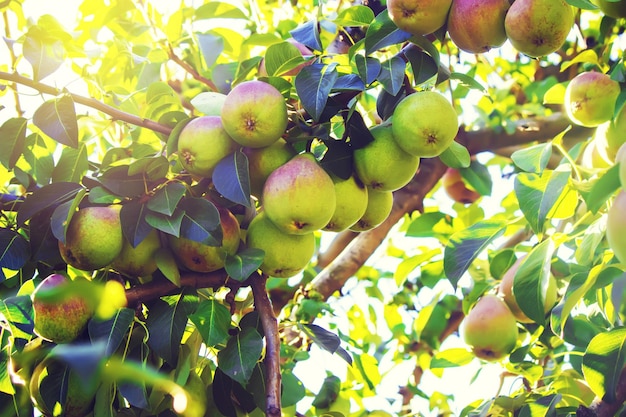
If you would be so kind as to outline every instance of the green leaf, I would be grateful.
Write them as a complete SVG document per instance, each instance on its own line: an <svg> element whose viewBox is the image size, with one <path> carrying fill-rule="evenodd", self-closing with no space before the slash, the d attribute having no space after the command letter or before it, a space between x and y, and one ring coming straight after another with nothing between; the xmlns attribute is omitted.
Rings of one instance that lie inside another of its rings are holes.
<svg viewBox="0 0 626 417"><path fill-rule="evenodd" d="M394 56L381 63L381 68L378 80L389 94L393 96L397 95L402 87L405 75L406 66L406 62L398 56Z"/></svg>
<svg viewBox="0 0 626 417"><path fill-rule="evenodd" d="M445 350L437 352L432 358L430 364L430 368L435 369L457 367L469 364L474 358L474 354L466 348L450 348Z"/></svg>
<svg viewBox="0 0 626 417"><path fill-rule="evenodd" d="M492 188L493 184L491 175L485 165L476 160L470 161L470 166L466 168L460 168L459 170L464 180L465 180L481 195L491 195Z"/></svg>
<svg viewBox="0 0 626 417"><path fill-rule="evenodd" d="M29 295L18 295L20 296L8 297L0 300L0 314L7 323L12 336L17 339L29 340L33 333L34 327L34 323L33 319L34 315L31 298Z"/></svg>
<svg viewBox="0 0 626 417"><path fill-rule="evenodd" d="M443 221L451 226L452 218L447 214L440 212L428 212L419 215L410 223L406 233L406 237L436 237L439 235L436 229L436 225Z"/></svg>
<svg viewBox="0 0 626 417"><path fill-rule="evenodd" d="M318 24L319 22L315 19L310 19L296 28L290 31L291 36L297 41L308 47L310 49L316 51L322 51L323 49L322 44L320 38L320 34Z"/></svg>
<svg viewBox="0 0 626 417"><path fill-rule="evenodd" d="M368 85L374 82L377 78L381 70L381 66L380 62L377 58L371 57L365 57L361 55L355 55L354 59L357 69L359 76L364 84Z"/></svg>
<svg viewBox="0 0 626 417"><path fill-rule="evenodd" d="M308 324L302 323L297 326L314 342L323 349L331 353L338 353L343 350L340 346L340 340L337 335L315 324ZM351 358L347 355L338 355L343 358L346 362L351 363Z"/></svg>
<svg viewBox="0 0 626 417"><path fill-rule="evenodd" d="M413 73L414 84L419 85L429 80L438 74L438 67L434 58L427 53L415 47L403 49L404 54L410 62Z"/></svg>
<svg viewBox="0 0 626 417"><path fill-rule="evenodd" d="M170 217L174 212L178 204L186 192L186 187L184 184L177 182L172 182L161 188L151 197L147 204L147 207L150 211L162 214Z"/></svg>
<svg viewBox="0 0 626 417"><path fill-rule="evenodd" d="M52 233L56 239L64 243L66 242L66 235L68 226L80 203L86 193L86 189L81 189L74 198L59 205L55 208L50 219L50 225Z"/></svg>
<svg viewBox="0 0 626 417"><path fill-rule="evenodd" d="M76 148L63 148L61 155L52 173L52 182L72 182L79 183L88 170L89 166L86 144L81 144Z"/></svg>
<svg viewBox="0 0 626 417"><path fill-rule="evenodd" d="M211 246L220 246L222 242L222 229L220 226L220 216L218 211L214 204L206 199L197 197L185 197L179 204L178 208L185 212L183 218L180 228L180 237L196 241Z"/></svg>
<svg viewBox="0 0 626 417"><path fill-rule="evenodd" d="M450 75L450 79L456 80L460 82L464 86L468 88L480 91L484 94L488 94L487 89L474 78L464 74L456 72L452 72Z"/></svg>
<svg viewBox="0 0 626 417"><path fill-rule="evenodd" d="M321 115L326 105L331 90L338 77L336 63L332 63L327 66L323 64L314 64L306 66L299 72L294 81L297 93L304 108L315 121L319 121Z"/></svg>
<svg viewBox="0 0 626 417"><path fill-rule="evenodd" d="M458 169L462 168L466 168L470 166L471 160L469 152L467 148L461 144L455 141L453 141L448 148L447 147L439 157L447 166Z"/></svg>
<svg viewBox="0 0 626 417"><path fill-rule="evenodd" d="M182 222L184 217L184 211L177 208L171 216L161 214L149 211L146 214L145 219L148 224L154 228L159 230L167 234L175 236L179 236Z"/></svg>
<svg viewBox="0 0 626 417"><path fill-rule="evenodd" d="M153 229L146 221L146 217L148 210L145 203L139 200L132 200L122 206L120 213L120 220L124 237L131 243L132 247L135 247L144 240Z"/></svg>
<svg viewBox="0 0 626 417"><path fill-rule="evenodd" d="M224 373L234 380L245 386L252 375L255 367L261 356L263 349L263 339L254 328L246 327L240 332L229 339L225 348L218 353L218 366Z"/></svg>
<svg viewBox="0 0 626 417"><path fill-rule="evenodd" d="M369 55L376 51L389 46L403 42L411 38L412 35L399 29L389 17L387 9L385 9L377 15L374 21L369 26L366 32L365 39L365 46L366 54Z"/></svg>
<svg viewBox="0 0 626 417"><path fill-rule="evenodd" d="M285 41L269 46L265 54L265 65L268 76L279 76L305 62L305 61L301 53L296 46L289 42Z"/></svg>
<svg viewBox="0 0 626 417"><path fill-rule="evenodd" d="M137 197L143 195L146 191L146 180L143 174L129 175L129 166L125 165L113 166L108 169L97 179L105 188L119 196L128 197Z"/></svg>
<svg viewBox="0 0 626 417"><path fill-rule="evenodd" d="M240 151L235 151L218 162L214 170L212 177L216 190L226 198L235 203L240 204L246 207L251 207L250 196L250 184L247 155Z"/></svg>
<svg viewBox="0 0 626 417"><path fill-rule="evenodd" d="M83 188L80 184L67 182L57 182L45 186L35 191L23 201L19 208L18 215L18 225L23 226L27 220L31 218L36 214L41 211L60 204L73 198Z"/></svg>
<svg viewBox="0 0 626 417"><path fill-rule="evenodd" d="M597 397L610 403L616 401L616 392L622 371L626 362L626 349L624 348L626 341L626 328L616 328L605 333L601 333L594 337L588 345L583 358L582 370L586 381Z"/></svg>
<svg viewBox="0 0 626 417"><path fill-rule="evenodd" d="M620 163L619 163L612 166L597 179L590 181L591 188L587 191L580 191L580 193L587 205L588 210L595 214L599 209L603 207L608 200L614 195L617 190L621 188L621 184L619 176Z"/></svg>
<svg viewBox="0 0 626 417"><path fill-rule="evenodd" d="M33 114L33 123L45 134L61 144L75 148L78 148L78 125L74 106L74 102L71 96L66 94L58 98L44 102Z"/></svg>
<svg viewBox="0 0 626 417"><path fill-rule="evenodd" d="M42 31L38 28L33 26L26 35L23 46L23 55L33 68L33 81L39 81L56 71L63 63L65 56L65 51L63 44L60 40L48 39L43 38L39 32Z"/></svg>
<svg viewBox="0 0 626 417"><path fill-rule="evenodd" d="M340 391L341 385L341 380L337 376L333 375L328 375L324 380L320 389L320 390L315 397L312 403L313 406L317 408L328 408L337 398Z"/></svg>
<svg viewBox="0 0 626 417"><path fill-rule="evenodd" d="M229 3L218 1L212 1L199 7L195 11L195 19L197 20L221 18L224 19L247 19L248 17L244 11Z"/></svg>
<svg viewBox="0 0 626 417"><path fill-rule="evenodd" d="M107 320L101 321L94 319L90 320L88 324L88 331L90 339L93 343L99 341L105 341L105 353L106 357L110 357L118 348L125 339L132 323L134 322L135 311L130 308L122 308L117 311L114 316Z"/></svg>
<svg viewBox="0 0 626 417"><path fill-rule="evenodd" d="M173 254L169 249L165 248L159 248L154 256L155 256L158 270L164 275L167 279L178 287L180 287L181 283L180 276L180 271L176 260Z"/></svg>
<svg viewBox="0 0 626 417"><path fill-rule="evenodd" d="M30 258L30 247L29 243L22 235L11 229L5 228L0 228L0 267L14 270L18 270L22 268Z"/></svg>
<svg viewBox="0 0 626 417"><path fill-rule="evenodd" d="M208 347L212 347L221 343L228 337L231 324L231 315L229 309L221 303L212 298L201 302L198 306L195 312L188 317L194 324L200 333L204 342Z"/></svg>
<svg viewBox="0 0 626 417"><path fill-rule="evenodd" d="M375 17L374 13L370 7L359 5L355 5L357 6L352 6L346 9L342 10L334 20L335 24L342 26L365 26L370 24Z"/></svg>
<svg viewBox="0 0 626 417"><path fill-rule="evenodd" d="M552 153L552 143L543 143L541 144L535 145L515 151L511 156L511 158L518 167L524 171L532 173L542 173L547 166Z"/></svg>
<svg viewBox="0 0 626 417"><path fill-rule="evenodd" d="M243 282L255 272L259 268L263 261L265 254L262 250L254 248L246 248L233 255L227 254L225 264L226 271L230 277L238 281Z"/></svg>
<svg viewBox="0 0 626 417"><path fill-rule="evenodd" d="M17 117L6 120L0 128L0 136L2 139L0 142L0 162L9 170L13 169L15 165L22 153L25 143L27 124L27 119L21 117Z"/></svg>
<svg viewBox="0 0 626 417"><path fill-rule="evenodd" d="M448 279L455 289L459 280L477 256L494 240L502 235L506 229L506 225L502 220L492 219L488 219L476 223L466 229L459 231L452 235L444 251L444 270Z"/></svg>

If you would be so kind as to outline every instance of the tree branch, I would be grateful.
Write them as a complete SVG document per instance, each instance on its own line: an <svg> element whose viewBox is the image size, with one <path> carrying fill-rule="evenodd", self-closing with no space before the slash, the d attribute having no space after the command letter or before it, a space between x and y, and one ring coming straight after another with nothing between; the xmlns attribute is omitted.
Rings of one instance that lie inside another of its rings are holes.
<svg viewBox="0 0 626 417"><path fill-rule="evenodd" d="M581 406L575 414L580 417L585 417L589 416L598 417L614 417L626 401L626 367L621 373L617 384L615 396L616 397L614 402L609 402L602 399L596 398L589 408Z"/></svg>
<svg viewBox="0 0 626 417"><path fill-rule="evenodd" d="M84 105L102 112L110 116L115 120L119 120L133 125L143 127L165 135L169 135L173 129L166 125L128 113L122 111L93 98L86 97L72 93L66 93L71 96L74 102ZM34 89L42 93L57 96L65 93L64 91L55 87L35 81L15 73L11 73L0 71L0 80L4 80L23 85Z"/></svg>
<svg viewBox="0 0 626 417"><path fill-rule="evenodd" d="M171 45L168 45L168 58L177 64L193 77L193 78L209 87L213 92L219 92L218 87L210 80L198 73L193 67L176 55Z"/></svg>

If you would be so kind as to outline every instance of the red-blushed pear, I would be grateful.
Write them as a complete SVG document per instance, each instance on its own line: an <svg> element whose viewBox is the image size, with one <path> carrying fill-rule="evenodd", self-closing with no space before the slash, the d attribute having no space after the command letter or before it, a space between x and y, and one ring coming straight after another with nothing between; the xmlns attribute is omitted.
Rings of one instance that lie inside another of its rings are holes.
<svg viewBox="0 0 626 417"><path fill-rule="evenodd" d="M390 191L381 191L369 188L368 189L368 200L366 210L359 220L349 228L350 230L360 232L372 229L379 225L384 221L385 221L391 212L393 205L393 193Z"/></svg>
<svg viewBox="0 0 626 417"><path fill-rule="evenodd" d="M161 246L160 236L157 230L154 229L134 248L127 239L124 239L124 243L121 251L117 258L111 263L111 267L121 273L133 277L147 277L157 270L157 266L155 254Z"/></svg>
<svg viewBox="0 0 626 417"><path fill-rule="evenodd" d="M500 46L507 40L504 24L506 13L510 6L509 0L453 0L447 22L447 28L449 36L456 46L462 50L471 53L483 53Z"/></svg>
<svg viewBox="0 0 626 417"><path fill-rule="evenodd" d="M285 131L288 120L285 98L274 86L259 80L252 80L239 83L228 93L222 108L221 117L224 128L231 138L241 145L255 148L269 146L280 138Z"/></svg>
<svg viewBox="0 0 626 417"><path fill-rule="evenodd" d="M498 293L503 299L517 320L522 323L533 323L533 320L528 317L521 309L515 296L513 290L514 278L517 271L525 256L522 256L506 271L501 280L498 289ZM548 284L543 295L544 299L544 312L547 314L557 302L557 285L555 277L551 275L550 276Z"/></svg>
<svg viewBox="0 0 626 417"><path fill-rule="evenodd" d="M186 238L168 235L168 241L171 249L179 263L186 268L192 271L199 272L210 272L215 271L224 267L227 254L234 255L238 250L240 242L240 226L235 216L228 210L217 205L223 234L221 246L211 246Z"/></svg>
<svg viewBox="0 0 626 417"><path fill-rule="evenodd" d="M606 236L607 241L615 256L621 263L626 263L626 216L624 215L626 212L626 191L620 190L614 199L607 213Z"/></svg>
<svg viewBox="0 0 626 417"><path fill-rule="evenodd" d="M262 191L266 180L273 171L286 163L296 154L292 147L282 139L266 147L256 148L243 147L243 152L248 158L249 173L251 194L258 198L262 198Z"/></svg>
<svg viewBox="0 0 626 417"><path fill-rule="evenodd" d="M570 81L566 89L564 101L566 112L570 120L575 124L587 127L595 127L613 118L617 98L620 93L620 87L619 83L611 79L608 75L594 71L584 72L579 74Z"/></svg>
<svg viewBox="0 0 626 417"><path fill-rule="evenodd" d="M321 229L326 226L331 219L335 210L336 204L335 187L332 179L320 165L311 153L303 153L296 156L283 165L272 172L265 183L262 198L264 210L268 218L281 230L286 233L299 234L306 234Z"/></svg>
<svg viewBox="0 0 626 417"><path fill-rule="evenodd" d="M273 277L284 278L292 277L302 271L310 261L315 251L315 237L313 233L299 234L289 234L282 231L267 217L266 213L262 211L249 224L246 235L246 245L250 248L261 249L266 253L260 268L263 273Z"/></svg>
<svg viewBox="0 0 626 417"><path fill-rule="evenodd" d="M459 170L452 168L448 168L442 178L442 185L447 195L455 201L464 204L471 204L481 197L479 193L467 187Z"/></svg>
<svg viewBox="0 0 626 417"><path fill-rule="evenodd" d="M108 266L121 252L123 244L123 238L120 217L121 205L111 205L107 206L92 206L83 208L74 213L68 226L65 243L59 241L59 248L61 256L66 263L78 269L90 271Z"/></svg>
<svg viewBox="0 0 626 417"><path fill-rule="evenodd" d="M400 147L409 154L419 157L435 157L439 155L450 146L457 134L459 126L457 113L453 106L440 93L433 91L420 91L406 97L400 101L394 110L391 123L393 136Z"/></svg>
<svg viewBox="0 0 626 417"><path fill-rule="evenodd" d="M421 158L410 154L403 150L394 139L391 124L386 123L375 126L369 130L375 139L365 146L354 151L353 156L353 164L358 177L367 187L383 191L394 191L406 185L415 176Z"/></svg>
<svg viewBox="0 0 626 417"><path fill-rule="evenodd" d="M619 18L626 18L626 0L611 1L605 0L592 0L592 2L596 4L605 15L618 19Z"/></svg>
<svg viewBox="0 0 626 417"><path fill-rule="evenodd" d="M366 186L354 175L345 180L331 174L335 186L336 204L335 210L331 219L322 230L337 232L345 230L354 224L362 217L366 210L368 201L368 191Z"/></svg>
<svg viewBox="0 0 626 417"><path fill-rule="evenodd" d="M531 57L538 57L547 55L559 49L564 43L574 23L574 12L571 6L564 0L515 0L507 12L505 19L505 28L507 36L514 47L520 52Z"/></svg>
<svg viewBox="0 0 626 417"><path fill-rule="evenodd" d="M286 41L295 46L301 54L303 58L308 58L314 55L312 51L308 47L292 38L288 38ZM286 72L279 75L288 76L295 76L300 72L302 68L313 63L313 60L309 60ZM265 57L260 61L258 73L259 77L267 77L268 75L265 64Z"/></svg>
<svg viewBox="0 0 626 417"><path fill-rule="evenodd" d="M47 291L56 290L70 286L73 282L63 275L54 273L48 276L39 283L31 295L34 314L34 329L36 334L45 339L58 344L72 342L83 332L94 313L94 308L86 299L76 294L61 295L59 300L41 296Z"/></svg>
<svg viewBox="0 0 626 417"><path fill-rule="evenodd" d="M465 343L470 346L475 356L488 361L497 361L509 354L516 347L518 332L516 319L502 298L493 294L486 294L481 297L463 320L459 328L461 336Z"/></svg>
<svg viewBox="0 0 626 417"><path fill-rule="evenodd" d="M387 8L390 19L395 23L397 27L405 31L418 36L429 34L434 32L445 24L452 0L387 0Z"/></svg>
<svg viewBox="0 0 626 417"><path fill-rule="evenodd" d="M178 139L178 154L182 165L190 174L202 177L210 178L216 165L219 161L239 148L239 146L227 133L222 124L220 116L203 116L191 120L182 130Z"/></svg>

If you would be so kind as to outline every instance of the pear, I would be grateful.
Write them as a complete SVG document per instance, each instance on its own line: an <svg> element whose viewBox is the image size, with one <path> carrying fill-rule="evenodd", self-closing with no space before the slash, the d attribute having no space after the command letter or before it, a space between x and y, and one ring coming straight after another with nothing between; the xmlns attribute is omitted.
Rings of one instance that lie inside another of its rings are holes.
<svg viewBox="0 0 626 417"><path fill-rule="evenodd" d="M120 214L121 205L112 205L108 206L93 206L79 209L72 217L67 229L65 244L59 240L59 248L61 256L66 263L78 269L89 271L102 268L108 265L118 256L122 249L124 239L122 233Z"/></svg>
<svg viewBox="0 0 626 417"><path fill-rule="evenodd" d="M414 177L421 159L404 151L395 140L392 133L392 125L387 123L374 126L370 131L375 140L365 146L354 151L353 158L354 168L360 180L368 187L382 191L394 191L406 185Z"/></svg>
<svg viewBox="0 0 626 417"><path fill-rule="evenodd" d="M611 160L615 160L617 152L624 143L626 143L626 104L623 104L621 108L613 119L598 126L594 136L598 139L602 138L601 142L604 144L606 156Z"/></svg>
<svg viewBox="0 0 626 417"><path fill-rule="evenodd" d="M155 255L158 250L161 246L160 238L158 230L154 229L134 248L127 239L124 239L124 243L121 251L117 258L111 263L111 267L121 273L133 277L147 277L157 270L157 265Z"/></svg>
<svg viewBox="0 0 626 417"><path fill-rule="evenodd" d="M593 0L592 2L596 4L605 15L618 19L619 18L626 18L626 0L613 1L603 0Z"/></svg>
<svg viewBox="0 0 626 417"><path fill-rule="evenodd" d="M507 12L505 19L505 28L507 36L512 44L518 51L531 57L538 57L547 55L558 50L564 43L574 23L574 13L572 7L564 0L515 0Z"/></svg>
<svg viewBox="0 0 626 417"><path fill-rule="evenodd" d="M398 28L417 36L425 35L434 32L445 24L452 0L386 0L389 17L396 25Z"/></svg>
<svg viewBox="0 0 626 417"><path fill-rule="evenodd" d="M576 124L587 127L595 127L613 118L617 99L620 93L620 84L612 79L606 74L594 71L587 71L579 74L570 81L566 89L564 101L567 114L570 120Z"/></svg>
<svg viewBox="0 0 626 417"><path fill-rule="evenodd" d="M613 202L607 213L606 236L607 241L615 256L621 263L626 263L626 216L623 215L626 213L626 191L620 190Z"/></svg>
<svg viewBox="0 0 626 417"><path fill-rule="evenodd" d="M379 225L388 217L391 212L393 205L393 193L390 191L381 191L369 188L368 189L368 201L366 210L362 217L353 225L348 229L359 232L369 230Z"/></svg>
<svg viewBox="0 0 626 417"><path fill-rule="evenodd" d="M239 146L226 132L223 127L220 116L203 116L191 120L182 130L178 139L178 154L182 165L189 173L197 176L210 178L217 163L225 157L239 148Z"/></svg>
<svg viewBox="0 0 626 417"><path fill-rule="evenodd" d="M506 13L510 6L509 0L453 0L447 22L448 34L455 45L464 51L471 53L483 53L488 51L492 48L501 46L507 39L504 24Z"/></svg>
<svg viewBox="0 0 626 417"><path fill-rule="evenodd" d="M280 139L268 147L254 148L244 147L243 152L248 158L249 173L251 194L260 199L262 196L262 190L266 180L273 171L287 162L295 156L295 152L291 146L282 139Z"/></svg>
<svg viewBox="0 0 626 417"><path fill-rule="evenodd" d="M266 253L260 268L263 273L273 277L286 278L296 275L303 270L310 261L315 251L315 237L313 233L299 234L288 234L282 231L267 217L266 213L262 211L249 224L246 235L246 243L249 248L261 249Z"/></svg>
<svg viewBox="0 0 626 417"><path fill-rule="evenodd" d="M366 210L368 201L368 193L367 188L354 174L345 180L331 174L335 186L336 204L335 210L331 219L322 230L337 232L342 231L353 225L362 217Z"/></svg>
<svg viewBox="0 0 626 417"><path fill-rule="evenodd" d="M272 172L265 183L262 197L264 210L268 218L281 230L286 233L299 234L305 234L321 229L326 226L333 216L336 205L335 187L332 179L318 163L313 155L309 153L304 153L296 156L286 163Z"/></svg>
<svg viewBox="0 0 626 417"><path fill-rule="evenodd" d="M448 168L442 177L442 185L447 195L456 202L464 204L473 204L480 196L480 194L474 190L467 187L459 170L452 168Z"/></svg>
<svg viewBox="0 0 626 417"><path fill-rule="evenodd" d="M463 320L459 328L462 339L470 346L476 357L489 361L500 360L512 351L516 345L518 333L516 319L502 298L493 294L486 294L481 297Z"/></svg>

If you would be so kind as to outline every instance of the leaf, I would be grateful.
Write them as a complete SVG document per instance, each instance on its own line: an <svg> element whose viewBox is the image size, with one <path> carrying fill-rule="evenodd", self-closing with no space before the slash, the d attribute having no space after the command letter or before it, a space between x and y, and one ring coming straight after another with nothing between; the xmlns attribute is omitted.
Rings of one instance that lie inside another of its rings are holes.
<svg viewBox="0 0 626 417"><path fill-rule="evenodd" d="M103 341L95 343L86 343L58 344L52 348L48 357L59 359L68 365L76 373L79 378L80 382L83 386L95 387L103 361L106 345Z"/></svg>
<svg viewBox="0 0 626 417"><path fill-rule="evenodd" d="M220 36L215 35L208 33L203 34L197 34L199 48L201 52L205 62L207 68L211 68L213 66L224 49L224 38Z"/></svg>
<svg viewBox="0 0 626 417"><path fill-rule="evenodd" d="M624 347L626 342L626 328L616 328L607 332L596 335L588 345L583 357L582 368L585 379L596 396L607 402L611 403L616 401L616 392L622 371L626 362L626 351Z"/></svg>
<svg viewBox="0 0 626 417"><path fill-rule="evenodd" d="M461 144L453 140L450 145L439 156L442 161L449 167L458 169L462 168L466 168L470 166L471 160L469 152L467 148Z"/></svg>
<svg viewBox="0 0 626 417"><path fill-rule="evenodd" d="M50 225L52 233L56 239L65 244L68 226L78 206L86 193L86 189L81 189L72 200L67 201L57 206L54 210L50 219Z"/></svg>
<svg viewBox="0 0 626 417"><path fill-rule="evenodd" d="M0 228L0 267L14 270L18 270L22 268L30 258L30 247L29 243L22 235L11 229L5 228Z"/></svg>
<svg viewBox="0 0 626 417"><path fill-rule="evenodd" d="M589 191L585 190L579 192L587 205L588 210L595 214L599 211L611 197L615 194L616 190L620 189L621 185L619 175L620 165L619 163L612 166L603 173L598 179L590 181L591 187Z"/></svg>
<svg viewBox="0 0 626 417"><path fill-rule="evenodd" d="M338 77L337 68L336 70L337 63L332 63L328 66L316 63L305 67L298 73L295 79L295 83L296 91L304 108L315 121L319 121L321 115L327 102L331 90Z"/></svg>
<svg viewBox="0 0 626 417"><path fill-rule="evenodd" d="M225 348L218 353L218 366L224 373L234 380L245 386L250 378L259 359L263 350L263 339L254 328L246 327L240 332L229 339Z"/></svg>
<svg viewBox="0 0 626 417"><path fill-rule="evenodd" d="M322 51L323 49L321 42L320 37L317 20L312 19L298 26L297 28L290 31L290 35L297 41L304 45L310 49L316 51Z"/></svg>
<svg viewBox="0 0 626 417"><path fill-rule="evenodd" d="M541 174L547 166L552 154L552 143L543 143L531 146L515 151L511 156L511 158L518 167L524 171L528 172Z"/></svg>
<svg viewBox="0 0 626 417"><path fill-rule="evenodd" d="M381 69L378 80L389 94L393 96L397 95L402 87L405 76L406 62L398 56L395 56L381 63Z"/></svg>
<svg viewBox="0 0 626 417"><path fill-rule="evenodd" d="M217 191L230 201L247 207L251 207L250 196L250 184L247 155L240 151L235 151L218 162L213 172L212 177L213 182Z"/></svg>
<svg viewBox="0 0 626 417"><path fill-rule="evenodd" d="M65 51L63 44L60 40L44 39L37 32L41 30L33 26L26 35L23 46L23 55L33 68L33 81L39 81L56 71L62 65L65 55Z"/></svg>
<svg viewBox="0 0 626 417"><path fill-rule="evenodd" d="M120 218L123 234L125 238L131 245L134 248L146 238L147 236L153 229L146 221L146 217L148 210L145 204L139 200L132 200L122 206L120 213Z"/></svg>
<svg viewBox="0 0 626 417"><path fill-rule="evenodd" d="M169 216L158 213L148 211L146 214L145 219L148 224L154 228L163 232L167 234L175 236L179 236L180 232L181 225L184 217L184 212L178 208L171 216Z"/></svg>
<svg viewBox="0 0 626 417"><path fill-rule="evenodd" d="M161 188L151 197L147 204L147 207L150 211L162 214L170 217L174 212L178 204L186 192L186 188L184 184L177 182L172 182Z"/></svg>
<svg viewBox="0 0 626 417"><path fill-rule="evenodd" d="M365 57L361 55L355 55L354 58L358 73L362 81L367 85L373 83L377 78L381 70L381 66L380 62L377 58L371 57Z"/></svg>
<svg viewBox="0 0 626 417"><path fill-rule="evenodd" d="M75 148L78 148L78 125L74 106L74 102L71 96L66 94L58 98L44 102L33 114L33 123L45 134L61 144Z"/></svg>
<svg viewBox="0 0 626 417"><path fill-rule="evenodd" d="M374 13L370 7L359 5L355 5L357 6L352 6L346 9L342 10L334 20L335 24L342 26L365 26L371 23L374 18Z"/></svg>
<svg viewBox="0 0 626 417"><path fill-rule="evenodd" d="M195 11L195 19L197 20L221 18L226 19L247 19L248 17L241 9L227 2L216 1L212 1L199 7Z"/></svg>
<svg viewBox="0 0 626 417"><path fill-rule="evenodd" d="M234 279L241 282L245 281L249 277L259 268L263 261L265 254L263 250L252 248L246 248L233 255L229 254L226 255L225 265L225 269L229 276Z"/></svg>
<svg viewBox="0 0 626 417"><path fill-rule="evenodd" d="M180 229L180 237L196 241L211 246L220 246L222 242L222 229L220 226L220 216L218 211L214 204L206 199L197 197L186 197L179 203L179 207L184 213Z"/></svg>
<svg viewBox="0 0 626 417"><path fill-rule="evenodd" d="M365 46L366 54L369 55L376 51L391 45L397 44L405 41L411 38L412 35L399 29L390 18L386 9L377 15L374 21L369 26L366 32L365 39Z"/></svg>
<svg viewBox="0 0 626 417"><path fill-rule="evenodd" d="M0 161L6 168L10 170L14 168L23 151L25 143L27 124L27 119L21 117L17 117L6 120L0 128L0 136L2 139L0 142Z"/></svg>
<svg viewBox="0 0 626 417"><path fill-rule="evenodd" d="M404 54L409 61L414 75L414 84L419 85L427 81L436 76L438 72L438 68L437 64L431 55L414 47L404 49Z"/></svg>
<svg viewBox="0 0 626 417"><path fill-rule="evenodd" d="M476 223L466 229L459 231L452 235L444 250L444 269L446 276L455 289L459 280L477 256L494 240L502 235L506 229L506 225L501 220L491 219L487 219Z"/></svg>
<svg viewBox="0 0 626 417"><path fill-rule="evenodd" d="M492 188L493 184L491 175L485 165L476 160L472 160L469 167L459 169L460 172L464 180L481 195L491 195Z"/></svg>
<svg viewBox="0 0 626 417"><path fill-rule="evenodd" d="M305 61L301 53L296 46L289 42L285 41L269 46L265 54L265 65L268 76L279 76L305 62Z"/></svg>
<svg viewBox="0 0 626 417"><path fill-rule="evenodd" d="M27 220L31 218L36 214L41 211L58 205L73 198L83 188L80 184L68 182L57 182L45 186L35 191L29 196L24 201L20 206L18 212L18 225L23 226Z"/></svg>
<svg viewBox="0 0 626 417"><path fill-rule="evenodd" d="M194 313L188 317L194 324L198 330L204 342L208 347L212 347L221 343L228 337L231 324L231 315L229 309L221 303L212 298L201 302Z"/></svg>
<svg viewBox="0 0 626 417"><path fill-rule="evenodd" d="M0 315L7 324L12 336L17 339L29 340L33 334L34 328L34 323L33 319L34 315L31 298L29 295L18 295L20 296L8 297L0 300Z"/></svg>
<svg viewBox="0 0 626 417"><path fill-rule="evenodd" d="M340 340L337 335L314 324L303 324L298 325L299 328L321 348L331 353L337 353L340 349ZM341 355L340 356L349 363L351 362L346 359L352 359Z"/></svg>
<svg viewBox="0 0 626 417"><path fill-rule="evenodd" d="M76 148L71 148L67 147L63 148L59 161L56 164L52 173L52 182L72 182L79 183L88 170L89 166L86 144L81 144Z"/></svg>
<svg viewBox="0 0 626 417"><path fill-rule="evenodd" d="M341 385L341 379L334 375L328 375L324 380L320 389L313 400L312 405L317 408L328 408L337 398L340 391Z"/></svg>
<svg viewBox="0 0 626 417"><path fill-rule="evenodd" d="M110 191L119 196L126 197L137 197L143 195L146 191L146 180L143 174L129 175L129 166L125 165L114 166L106 170L97 180L106 188Z"/></svg>
<svg viewBox="0 0 626 417"><path fill-rule="evenodd" d="M432 358L430 364L430 369L436 369L456 367L462 366L470 363L474 358L474 354L466 348L450 348L445 350L437 352Z"/></svg>
<svg viewBox="0 0 626 417"><path fill-rule="evenodd" d="M128 331L133 322L135 313L133 309L127 308L122 308L117 311L114 316L109 319L104 321L92 320L88 323L88 331L91 342L101 341L105 341L105 356L109 357L117 350L121 343L125 338Z"/></svg>
<svg viewBox="0 0 626 417"><path fill-rule="evenodd" d="M481 84L474 78L464 74L456 72L452 72L450 75L450 79L453 79L458 81L464 86L471 89L477 90L487 95L488 93L485 87Z"/></svg>
<svg viewBox="0 0 626 417"><path fill-rule="evenodd" d="M146 322L146 327L149 333L148 346L158 355L171 365L175 367L178 359L179 348L189 315L195 311L198 303L198 298L194 289L184 288L180 294L162 297L148 306L149 312Z"/></svg>

